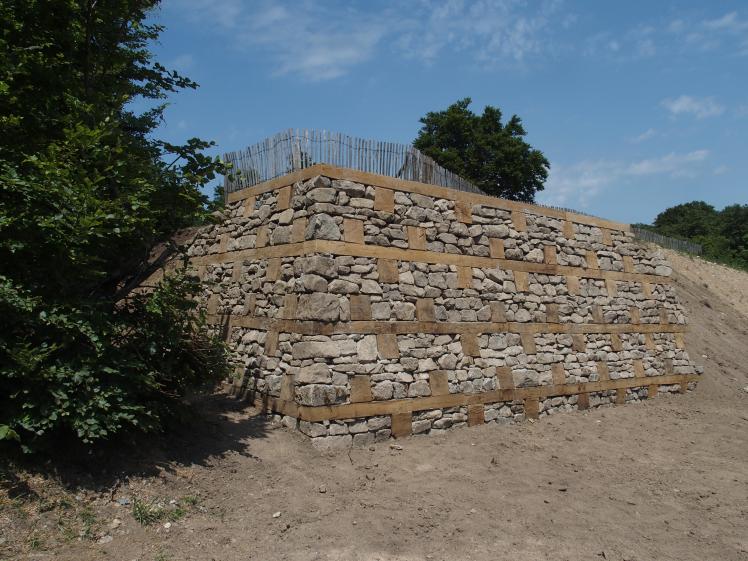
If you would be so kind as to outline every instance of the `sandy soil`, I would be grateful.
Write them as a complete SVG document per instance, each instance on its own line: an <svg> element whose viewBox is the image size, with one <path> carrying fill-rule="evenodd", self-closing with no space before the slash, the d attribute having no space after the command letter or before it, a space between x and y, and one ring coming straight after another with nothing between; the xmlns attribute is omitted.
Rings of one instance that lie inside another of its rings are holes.
<svg viewBox="0 0 748 561"><path fill-rule="evenodd" d="M710 262L700 258L668 250L664 252L679 275L684 278L711 290L719 295L720 299L732 305L736 311L748 317L748 273L722 265Z"/></svg>
<svg viewBox="0 0 748 561"><path fill-rule="evenodd" d="M193 427L152 447L68 467L55 478L25 472L5 485L6 500L0 514L0 558L29 559L152 561L181 560L499 560L748 560L748 391L748 363L745 359L748 317L725 302L748 295L748 275L743 275L720 295L725 274L704 265L685 267L675 258L680 294L691 313L692 332L686 337L689 351L706 369L696 393L660 397L647 403L559 415L512 427L485 426L458 430L436 437L415 437L398 441L399 450L386 443L333 456L320 455L300 435L271 427L241 404L215 395L203 405L204 417ZM134 520L132 507L117 504L126 500L162 501L174 522L163 519L146 526ZM74 504L60 505L59 493L68 492Z"/></svg>

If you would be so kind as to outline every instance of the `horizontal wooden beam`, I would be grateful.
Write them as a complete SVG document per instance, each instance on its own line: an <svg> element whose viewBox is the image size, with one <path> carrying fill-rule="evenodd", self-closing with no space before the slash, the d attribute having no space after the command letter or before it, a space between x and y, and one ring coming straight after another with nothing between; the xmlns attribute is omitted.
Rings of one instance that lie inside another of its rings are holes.
<svg viewBox="0 0 748 561"><path fill-rule="evenodd" d="M650 376L643 378L621 378L603 381L496 390L472 394L459 393L416 398L366 402L314 407L300 406L295 403L270 397L259 397L254 401L257 407L296 417L302 420L313 422L410 413L424 410L463 406L482 405L528 399L543 399L560 396L567 396L597 392L647 387L654 385L683 385L700 379L697 374L671 375Z"/></svg>
<svg viewBox="0 0 748 561"><path fill-rule="evenodd" d="M225 324L228 318L230 327L236 327L311 335L356 334L410 334L417 333L440 334L483 334L508 332L521 334L554 333L585 334L624 333L685 333L689 328L684 324L616 324L534 323L504 322L457 322L423 321L355 321L328 323L309 321L230 315L210 314L207 318L209 324Z"/></svg>
<svg viewBox="0 0 748 561"><path fill-rule="evenodd" d="M543 263L538 263L494 257L483 257L390 247L324 240L308 240L310 241L251 249L238 250L190 258L191 263L198 266L232 262L248 259L262 259L274 257L298 256L321 253L359 257L364 257L424 263L454 265L460 267L493 268L532 273L599 279L667 284L673 282L670 277L648 274L604 270Z"/></svg>
<svg viewBox="0 0 748 561"><path fill-rule="evenodd" d="M315 250L319 252L358 257L369 257L426 263L485 268L495 268L541 274L574 276L586 278L658 283L662 284L671 282L670 277L639 273L630 273L543 263L539 263L491 257L482 257L457 254L371 245L361 245L335 241L315 240Z"/></svg>
<svg viewBox="0 0 748 561"><path fill-rule="evenodd" d="M467 204L476 204L509 211L520 211L618 231L630 232L630 225L581 214L514 201L427 184L323 164L318 164L239 191L232 192L228 196L229 203L241 200L320 175L334 179L348 180L369 185L456 201Z"/></svg>

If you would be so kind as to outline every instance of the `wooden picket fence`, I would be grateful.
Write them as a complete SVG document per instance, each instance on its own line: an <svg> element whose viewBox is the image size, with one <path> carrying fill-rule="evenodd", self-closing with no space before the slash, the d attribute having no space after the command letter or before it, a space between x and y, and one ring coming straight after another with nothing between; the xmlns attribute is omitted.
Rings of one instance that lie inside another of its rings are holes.
<svg viewBox="0 0 748 561"><path fill-rule="evenodd" d="M238 190L320 163L451 188L463 191L482 193L480 189L460 176L449 171L411 145L398 143L359 138L340 133L322 130L289 129L239 151L226 153L224 160L232 165L232 170L225 180L226 193Z"/></svg>
<svg viewBox="0 0 748 561"><path fill-rule="evenodd" d="M356 137L337 132L311 129L288 129L242 150L226 153L223 159L233 167L225 177L224 188L226 194L236 191L321 163L392 177L481 194L486 194L471 182L444 168L410 144L381 141ZM700 245L662 236L651 231L632 228L635 236L639 239L669 248L696 254L702 253ZM534 203L539 206L591 216L587 213L570 208Z"/></svg>

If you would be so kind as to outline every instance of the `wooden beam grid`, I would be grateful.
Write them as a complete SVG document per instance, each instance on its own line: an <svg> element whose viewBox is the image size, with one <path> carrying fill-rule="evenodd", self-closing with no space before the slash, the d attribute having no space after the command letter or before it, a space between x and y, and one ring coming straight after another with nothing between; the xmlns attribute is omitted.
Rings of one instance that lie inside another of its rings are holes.
<svg viewBox="0 0 748 561"><path fill-rule="evenodd" d="M189 263L195 266L230 263L241 260L254 259L266 259L272 257L294 257L320 253L358 257L369 257L387 261L400 261L435 264L453 265L460 267L510 270L514 272L566 276L568 280L577 279L574 285L568 287L571 294L579 292L578 280L582 278L609 282L624 281L641 283L670 284L672 278L649 274L604 270L597 268L574 267L555 263L537 263L503 258L503 245L499 239L492 238L491 257L484 257L427 251L424 231L421 227L407 226L410 249L365 244L361 239L361 224L353 224L358 220L350 220L345 237L354 241L306 240L281 245L267 246L268 236L266 225L258 228L258 247L192 257ZM607 285L612 291L615 283Z"/></svg>
<svg viewBox="0 0 748 561"><path fill-rule="evenodd" d="M694 374L686 375L667 375L649 376L645 378L622 378L593 382L502 389L472 394L457 393L437 394L425 397L378 401L371 401L367 394L368 376L361 376L360 383L356 382L356 398L365 400L343 404L313 407L299 405L295 402L267 396L258 399L267 409L296 417L302 420L313 422L332 420L351 419L385 415L393 415L393 428L396 416L412 418L412 413L426 410L465 406L471 407L518 401L524 401L525 405L529 402L532 406L541 400L556 397L578 396L578 408L583 409L589 406L589 394L616 391L616 403L624 403L627 391L645 388L653 398L660 386L679 386L681 392L685 391L689 383L698 381L700 377Z"/></svg>

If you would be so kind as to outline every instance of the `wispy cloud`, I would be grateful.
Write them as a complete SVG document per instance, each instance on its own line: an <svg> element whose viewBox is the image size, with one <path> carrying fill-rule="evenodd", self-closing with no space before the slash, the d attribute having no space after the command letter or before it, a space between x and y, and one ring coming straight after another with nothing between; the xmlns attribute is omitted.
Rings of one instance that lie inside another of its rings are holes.
<svg viewBox="0 0 748 561"><path fill-rule="evenodd" d="M534 11L525 9L525 5L515 0L482 1L470 2L458 0L443 2L428 0L421 2L417 11L408 22L408 29L397 39L397 44L407 56L431 62L441 54L450 51L470 51L475 59L484 62L494 62L498 60L521 61L531 56L546 52L549 45L549 28L559 22L564 29L574 23L574 15L560 13L561 1L545 1Z"/></svg>
<svg viewBox="0 0 748 561"><path fill-rule="evenodd" d="M725 165L720 165L715 168L714 167L713 174L716 175L722 175L728 172L729 171L729 167Z"/></svg>
<svg viewBox="0 0 748 561"><path fill-rule="evenodd" d="M640 143L650 139L656 135L657 131L653 128L650 128L642 133L630 139L630 142L636 143Z"/></svg>
<svg viewBox="0 0 748 561"><path fill-rule="evenodd" d="M540 202L561 206L573 206L580 209L588 208L594 199L604 191L612 188L625 186L632 181L639 180L647 176L666 176L670 178L693 177L700 171L700 167L708 158L709 150L696 150L688 153L670 153L659 157L629 162L606 160L584 161L568 166L552 165L551 172L544 191L539 194Z"/></svg>
<svg viewBox="0 0 748 561"><path fill-rule="evenodd" d="M687 21L679 18L670 22L667 27L668 31L683 42L684 46L703 52L711 51L721 47L732 48L732 54L741 56L748 55L748 19L741 17L738 13L733 11L716 18Z"/></svg>
<svg viewBox="0 0 748 561"><path fill-rule="evenodd" d="M714 97L698 98L686 95L682 95L676 98L669 98L662 100L661 105L673 115L676 116L682 114L690 114L699 119L718 116L724 112L725 108L715 101Z"/></svg>
<svg viewBox="0 0 748 561"><path fill-rule="evenodd" d="M292 5L286 1L245 3L238 0L228 0L218 3L211 0L181 0L180 5L184 14L196 21L209 22L217 26L226 34L237 48L265 55L274 65L273 75L296 74L308 81L330 80L344 75L356 66L388 52L427 63L433 62L446 53L463 52L468 59L480 64L520 63L531 57L549 52L551 25L565 29L574 24L574 14L560 12L561 0L546 0L532 9L518 0L451 0L444 2L426 0L410 3L407 15L403 15L402 7L394 0L375 10L356 7L346 3L321 3L305 2Z"/></svg>
<svg viewBox="0 0 748 561"><path fill-rule="evenodd" d="M689 169L689 164L701 162L705 160L709 155L709 151L701 149L684 154L671 153L654 159L646 159L631 163L626 169L626 175L637 176L657 174L669 174L673 177L686 176L692 175L692 170Z"/></svg>

